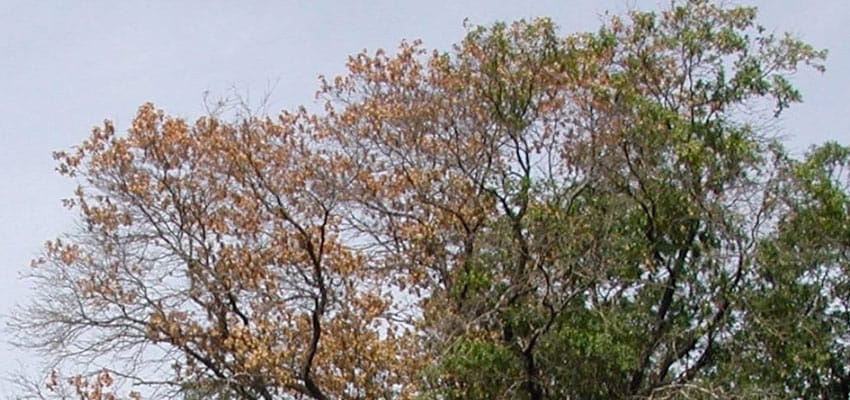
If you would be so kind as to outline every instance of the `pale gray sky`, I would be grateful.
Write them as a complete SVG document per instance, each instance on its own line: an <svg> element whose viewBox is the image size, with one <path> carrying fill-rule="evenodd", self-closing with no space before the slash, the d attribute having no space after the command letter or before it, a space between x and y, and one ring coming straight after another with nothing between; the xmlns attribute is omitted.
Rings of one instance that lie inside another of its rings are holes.
<svg viewBox="0 0 850 400"><path fill-rule="evenodd" d="M401 39L422 39L427 47L446 49L463 36L462 19L481 24L524 17L551 16L560 25L563 33L597 28L603 11L621 12L631 6L652 10L669 1L648 0L474 1L448 0L409 2L394 0L360 1L77 1L0 0L0 172L0 260L0 313L8 313L12 304L25 301L29 291L17 276L39 252L43 241L73 228L73 216L60 206L60 199L70 194L72 184L55 173L51 153L83 141L92 127L108 117L123 131L139 104L150 100L170 113L193 118L203 113L203 92L224 97L233 86L242 93L250 92L255 99L275 83L270 111L312 102L318 74L334 75L342 72L347 56L362 49L395 48ZM850 0L752 0L739 3L760 6L762 24L770 29L793 32L818 47L831 50L825 75L805 71L795 81L804 93L805 103L788 110L777 128L792 138L791 147L798 150L828 139L850 142ZM0 375L29 359L7 347L0 348Z"/></svg>

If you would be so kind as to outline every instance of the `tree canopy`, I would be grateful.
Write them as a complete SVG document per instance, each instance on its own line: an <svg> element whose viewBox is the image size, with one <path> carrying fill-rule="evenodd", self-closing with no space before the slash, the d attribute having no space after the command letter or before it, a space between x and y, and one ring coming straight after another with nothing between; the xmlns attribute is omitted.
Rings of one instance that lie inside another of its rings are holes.
<svg viewBox="0 0 850 400"><path fill-rule="evenodd" d="M268 115L213 113L191 122L145 103L124 135L107 121L77 148L57 153L58 171L80 184L66 205L80 215L80 229L50 242L29 273L39 292L11 321L19 342L40 352L51 372L43 389L38 385L23 398L108 399L127 398L242 399L650 399L791 398L848 399L850 388L850 147L835 143L814 146L803 158L793 158L770 129L770 121L802 97L788 78L801 66L822 70L825 53L789 35L776 35L757 24L755 8L722 6L706 0L683 0L660 12L635 11L608 19L598 31L563 35L547 18L469 28L466 37L449 51L427 50L420 42L403 42L395 52L365 52L349 58L347 75L321 80L319 112L304 108Z"/></svg>

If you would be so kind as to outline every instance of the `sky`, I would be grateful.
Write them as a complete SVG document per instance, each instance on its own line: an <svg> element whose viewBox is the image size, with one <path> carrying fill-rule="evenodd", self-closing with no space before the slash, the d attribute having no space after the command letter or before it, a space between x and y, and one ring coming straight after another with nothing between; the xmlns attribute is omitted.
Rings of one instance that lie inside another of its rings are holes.
<svg viewBox="0 0 850 400"><path fill-rule="evenodd" d="M413 2L393 0L357 1L140 1L72 0L60 1L0 0L0 167L0 315L13 313L15 304L25 303L30 291L19 275L39 253L44 241L74 229L74 215L61 207L61 199L70 196L74 183L57 175L51 153L84 141L92 127L107 119L114 120L118 131L124 131L139 105L149 101L171 114L192 119L204 114L204 93L215 99L238 93L256 106L265 93L271 93L268 104L270 113L302 104L312 105L318 75L334 76L343 72L346 58L362 49L395 48L401 40L422 39L426 47L446 50L464 36L463 19L479 24L543 16L552 17L564 33L597 29L606 10L619 14L628 8L657 9L670 2L633 0L488 1L438 0ZM789 138L789 148L799 153L811 144L831 140L850 144L850 13L849 0L744 0L731 3L758 6L761 25L778 32L788 31L829 52L826 74L803 70L792 78L803 94L805 103L793 106L776 124L777 133ZM20 365L32 364L35 360L9 346L0 346L0 377Z"/></svg>

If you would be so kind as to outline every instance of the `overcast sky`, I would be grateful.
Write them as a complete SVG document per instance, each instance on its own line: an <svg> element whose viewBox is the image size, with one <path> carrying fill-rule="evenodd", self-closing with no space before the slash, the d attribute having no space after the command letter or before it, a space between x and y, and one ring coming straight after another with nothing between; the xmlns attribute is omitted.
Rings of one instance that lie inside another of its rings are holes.
<svg viewBox="0 0 850 400"><path fill-rule="evenodd" d="M401 39L422 39L427 47L445 49L462 38L464 17L477 24L539 16L551 16L565 33L598 28L603 11L621 12L631 6L651 10L669 2L629 0L491 1L432 0L427 2L381 1L75 1L0 0L0 204L0 313L10 313L12 304L25 302L28 291L17 276L38 253L44 241L73 228L73 215L60 206L60 199L70 194L72 184L55 173L51 153L83 141L92 127L110 118L122 132L141 103L151 101L171 114L193 118L203 113L204 91L215 97L226 96L232 88L256 101L272 86L271 111L312 102L319 73L331 76L342 72L347 56L362 49L395 48ZM795 33L810 43L830 50L826 74L800 72L794 80L804 93L805 104L793 106L778 124L779 133L788 136L793 150L826 140L850 141L850 0L760 0L740 3L760 6L760 22L770 29ZM7 347L0 351L0 375L20 363L33 361Z"/></svg>

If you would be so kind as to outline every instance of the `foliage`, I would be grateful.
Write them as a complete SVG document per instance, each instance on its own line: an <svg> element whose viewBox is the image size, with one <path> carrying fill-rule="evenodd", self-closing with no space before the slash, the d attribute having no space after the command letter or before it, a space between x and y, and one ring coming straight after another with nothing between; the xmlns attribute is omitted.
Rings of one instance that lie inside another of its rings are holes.
<svg viewBox="0 0 850 400"><path fill-rule="evenodd" d="M597 32L560 36L549 19L471 28L450 53L428 52L418 42L402 44L395 54L363 53L348 59L349 74L321 82L322 113L300 109L274 118L243 113L231 121L215 113L191 123L144 104L126 135L118 135L108 121L73 151L56 153L60 171L81 184L67 205L81 213L80 232L49 242L31 277L44 291L12 322L26 344L44 352L56 368L114 365L125 381L146 387L159 397L242 399L367 399L847 398L850 392L849 339L850 149L834 143L815 148L802 160L794 160L762 124L802 98L787 78L805 64L820 70L824 53L789 36L776 37L755 23L755 8L719 6L704 0L687 0L659 13L636 11L612 18Z"/></svg>

